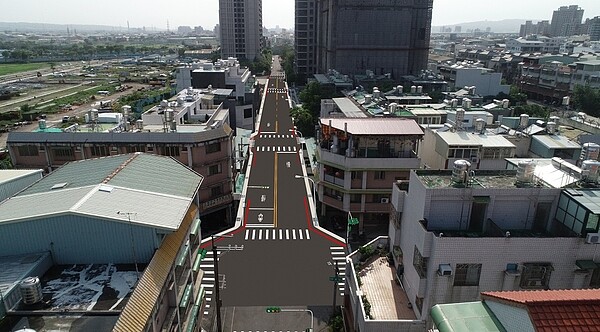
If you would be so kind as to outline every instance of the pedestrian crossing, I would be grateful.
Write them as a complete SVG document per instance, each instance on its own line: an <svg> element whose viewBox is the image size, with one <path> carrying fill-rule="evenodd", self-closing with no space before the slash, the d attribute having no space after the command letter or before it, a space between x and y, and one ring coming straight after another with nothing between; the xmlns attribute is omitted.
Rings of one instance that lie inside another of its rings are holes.
<svg viewBox="0 0 600 332"><path fill-rule="evenodd" d="M287 93L287 89L277 88L268 88L267 91L269 93Z"/></svg>
<svg viewBox="0 0 600 332"><path fill-rule="evenodd" d="M345 285L346 259L346 252L344 247L338 246L331 246L330 250L332 257L333 262L332 262L334 269L337 264L337 268L338 274L336 275L342 279L337 282L337 288L340 295L344 297Z"/></svg>
<svg viewBox="0 0 600 332"><path fill-rule="evenodd" d="M291 241L310 240L311 236L309 229L293 229L271 228L246 228L245 233L244 240L249 241L268 241L287 240Z"/></svg>
<svg viewBox="0 0 600 332"><path fill-rule="evenodd" d="M205 257L203 258L200 264L200 268L204 274L201 281L201 285L205 291L205 306L203 309L204 315L208 315L214 294L214 283L216 277L214 271L214 263L213 252L209 249ZM217 255L221 254L218 250Z"/></svg>
<svg viewBox="0 0 600 332"><path fill-rule="evenodd" d="M264 138L262 139L271 138L277 139L286 138L294 138L294 135L290 134L278 134L266 133L262 133L257 136L260 138Z"/></svg>
<svg viewBox="0 0 600 332"><path fill-rule="evenodd" d="M296 152L297 150L296 146L256 146L256 151L259 152Z"/></svg>

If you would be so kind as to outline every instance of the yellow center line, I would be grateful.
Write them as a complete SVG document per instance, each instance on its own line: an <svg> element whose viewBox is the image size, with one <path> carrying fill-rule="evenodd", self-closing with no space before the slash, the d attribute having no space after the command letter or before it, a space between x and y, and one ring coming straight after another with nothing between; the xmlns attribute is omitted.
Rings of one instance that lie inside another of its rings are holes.
<svg viewBox="0 0 600 332"><path fill-rule="evenodd" d="M278 164L278 154L274 152L274 207L273 216L274 220L273 221L274 227L277 227L277 214L278 194L278 178L277 174Z"/></svg>

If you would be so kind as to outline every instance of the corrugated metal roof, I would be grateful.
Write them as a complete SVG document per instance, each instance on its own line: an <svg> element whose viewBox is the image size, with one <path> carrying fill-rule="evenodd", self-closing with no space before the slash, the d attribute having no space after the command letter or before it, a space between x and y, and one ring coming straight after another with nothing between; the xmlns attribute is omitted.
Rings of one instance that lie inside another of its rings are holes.
<svg viewBox="0 0 600 332"><path fill-rule="evenodd" d="M114 187L110 192L102 191L97 188L85 199L72 209L73 212L97 216L109 219L117 219L124 222L128 222L128 216L116 214L119 211L124 211L136 213L131 216L131 223L172 230L177 229L187 210L190 204L190 198L171 196L164 196L156 193L133 190L120 187ZM139 206L142 201L144 206Z"/></svg>
<svg viewBox="0 0 600 332"><path fill-rule="evenodd" d="M363 112L361 108L356 105L353 101L346 97L341 97L339 98L333 98L333 101L340 110L345 115L349 118L367 118L368 116Z"/></svg>
<svg viewBox="0 0 600 332"><path fill-rule="evenodd" d="M578 149L582 147L575 142L571 141L566 137L561 135L533 135L531 139L537 141L549 149Z"/></svg>
<svg viewBox="0 0 600 332"><path fill-rule="evenodd" d="M202 176L190 170L187 172L181 172L182 168L188 168L172 158L152 155L141 154L129 162L126 166L106 183L110 185L123 187L141 190L185 197L193 197L197 188L202 180Z"/></svg>
<svg viewBox="0 0 600 332"><path fill-rule="evenodd" d="M456 132L437 132L440 138L446 142L450 146L463 146L467 145L472 146L495 147L515 148L515 145L509 141L503 136L499 135L484 135L461 131Z"/></svg>
<svg viewBox="0 0 600 332"><path fill-rule="evenodd" d="M136 212L135 217L130 220L138 224L172 230L177 228L194 197L203 179L200 175L170 157L136 153L131 154L84 160L67 164L36 183L18 195L8 199L0 204L0 222L25 220L37 217L65 213L77 213L121 221L128 221L127 217L116 213L120 211ZM64 188L50 189L57 184L64 185ZM140 203L144 204L143 208L135 209Z"/></svg>
<svg viewBox="0 0 600 332"><path fill-rule="evenodd" d="M159 296L166 282L170 271L174 263L175 258L188 233L192 221L197 213L197 207L192 205L186 215L181 225L177 231L166 236L162 244L158 249L147 267L113 329L114 332L140 332L145 331L146 326L151 318L154 308L157 304Z"/></svg>
<svg viewBox="0 0 600 332"><path fill-rule="evenodd" d="M441 304L434 306L431 310L431 316L434 324L440 332L468 332L472 331L487 332L504 332L506 330L487 306L480 301L478 302L452 303L448 304Z"/></svg>
<svg viewBox="0 0 600 332"><path fill-rule="evenodd" d="M99 184L116 169L127 160L133 156L131 154L122 155L77 161L70 162L59 168L23 191L19 195L28 195L36 193L47 192L56 184L61 183L67 183L66 188L75 188Z"/></svg>
<svg viewBox="0 0 600 332"><path fill-rule="evenodd" d="M41 216L45 216L62 213L69 211L74 205L95 188L95 186L88 186L76 188L55 190L47 192L28 195L18 195L3 201L0 205L0 222L4 222L22 219L29 219Z"/></svg>
<svg viewBox="0 0 600 332"><path fill-rule="evenodd" d="M422 128L413 119L387 118L369 118L365 119L349 118L321 118L319 122L323 125L329 125L330 120L332 127L338 130L345 130L345 124L347 124L347 132L354 135L424 135Z"/></svg>

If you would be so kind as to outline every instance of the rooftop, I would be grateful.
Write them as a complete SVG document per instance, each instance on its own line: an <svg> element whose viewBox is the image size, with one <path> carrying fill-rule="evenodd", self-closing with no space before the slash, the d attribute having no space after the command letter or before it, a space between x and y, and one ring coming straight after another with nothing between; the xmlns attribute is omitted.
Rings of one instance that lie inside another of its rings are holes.
<svg viewBox="0 0 600 332"><path fill-rule="evenodd" d="M367 118L368 116L363 112L361 108L356 105L350 98L346 97L341 97L339 98L333 98L333 101L340 110L346 117L351 118Z"/></svg>
<svg viewBox="0 0 600 332"><path fill-rule="evenodd" d="M374 320L417 320L413 310L406 305L411 301L409 301L405 292L395 281L396 270L388 264L387 257L378 257L364 266L358 273L362 282L361 290L371 304L371 314Z"/></svg>
<svg viewBox="0 0 600 332"><path fill-rule="evenodd" d="M561 135L532 135L532 141L536 141L540 143L549 149L580 149L581 147L580 145L570 140L566 137Z"/></svg>
<svg viewBox="0 0 600 332"><path fill-rule="evenodd" d="M370 118L366 119L358 118L321 118L320 121L321 125L330 126L341 131L347 130L348 133L354 135L377 135L381 136L386 135L423 135L423 131L419 125L414 120L397 118Z"/></svg>
<svg viewBox="0 0 600 332"><path fill-rule="evenodd" d="M437 134L448 146L481 146L485 147L508 148L515 148L515 145L508 140L504 136L498 135L484 134L462 131L451 132L450 130L445 132L437 132Z"/></svg>
<svg viewBox="0 0 600 332"><path fill-rule="evenodd" d="M8 169L6 170L0 170L0 185L7 182L23 177L36 173L40 173L43 171L40 169L36 169L28 170L26 169L22 170Z"/></svg>
<svg viewBox="0 0 600 332"><path fill-rule="evenodd" d="M516 170L476 170L474 174L469 182L469 186L473 188L494 188L499 189L516 188ZM452 170L413 170L417 175L423 184L429 189L456 188L452 178ZM458 186L459 188L465 186Z"/></svg>
<svg viewBox="0 0 600 332"><path fill-rule="evenodd" d="M487 306L482 301L477 302L453 303L441 304L434 306L431 310L432 319L437 328L441 332L468 332L472 331L487 332L507 332Z"/></svg>
<svg viewBox="0 0 600 332"><path fill-rule="evenodd" d="M128 211L140 201L148 203L143 209L139 209L131 222L148 226L172 230L178 228L194 197L202 181L203 177L172 158L154 155L137 153L77 161L66 164L24 190L17 195L0 203L0 222L16 222L40 217L67 214L78 214L125 222L129 220L127 216L117 214L117 211ZM180 181L172 181L175 176Z"/></svg>

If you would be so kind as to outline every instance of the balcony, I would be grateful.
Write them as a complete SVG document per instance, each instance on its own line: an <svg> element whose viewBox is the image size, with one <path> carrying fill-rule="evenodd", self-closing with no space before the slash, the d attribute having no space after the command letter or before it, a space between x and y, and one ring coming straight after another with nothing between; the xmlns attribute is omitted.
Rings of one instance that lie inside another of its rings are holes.
<svg viewBox="0 0 600 332"><path fill-rule="evenodd" d="M344 180L343 178L339 178L332 175L329 175L325 174L323 180L326 182L337 185L337 186L344 187Z"/></svg>
<svg viewBox="0 0 600 332"><path fill-rule="evenodd" d="M340 210L343 210L343 198L340 196L336 197L326 196L328 195L323 195L322 198L322 202L326 204L327 205Z"/></svg>
<svg viewBox="0 0 600 332"><path fill-rule="evenodd" d="M372 168L383 169L412 169L420 167L420 159L413 151L403 154L391 154L395 157L347 157L344 155L334 153L326 149L320 148L319 151L320 162L337 165L347 170L354 169L368 169Z"/></svg>

